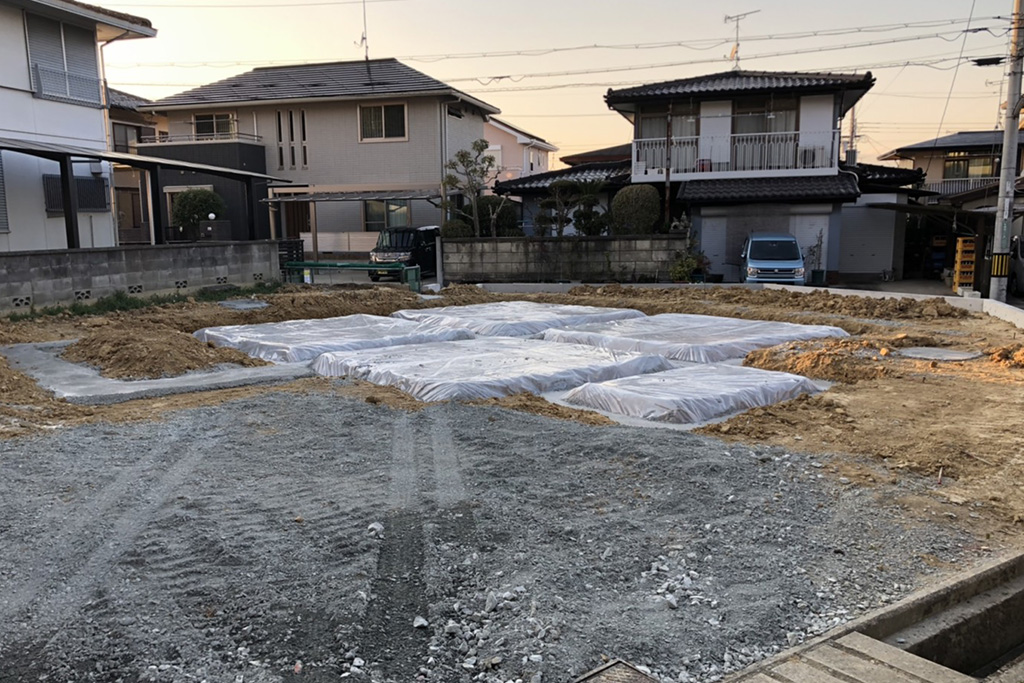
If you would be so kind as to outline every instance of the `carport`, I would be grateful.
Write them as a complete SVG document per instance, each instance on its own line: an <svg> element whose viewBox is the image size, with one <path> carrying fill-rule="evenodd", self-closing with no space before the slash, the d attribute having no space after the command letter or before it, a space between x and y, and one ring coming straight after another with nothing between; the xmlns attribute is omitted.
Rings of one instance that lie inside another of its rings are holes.
<svg viewBox="0 0 1024 683"><path fill-rule="evenodd" d="M166 198L161 190L161 177L165 169L199 172L236 180L245 184L247 200L246 220L250 239L255 239L255 214L258 208L255 186L256 181L290 182L289 180L262 174L208 165L112 151L91 149L74 146L10 138L0 138L0 151L8 151L46 159L57 162L60 167L61 192L68 250L81 248L78 229L78 198L73 166L75 159L115 162L147 171L151 222L151 244L165 244L164 228L167 209Z"/></svg>

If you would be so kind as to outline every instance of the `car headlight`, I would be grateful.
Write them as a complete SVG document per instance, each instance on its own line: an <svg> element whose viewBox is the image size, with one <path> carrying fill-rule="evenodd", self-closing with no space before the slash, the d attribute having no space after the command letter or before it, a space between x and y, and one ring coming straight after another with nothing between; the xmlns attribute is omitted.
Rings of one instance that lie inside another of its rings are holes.
<svg viewBox="0 0 1024 683"><path fill-rule="evenodd" d="M804 276L805 272L805 268L796 268L794 272L795 276L800 277Z"/></svg>
<svg viewBox="0 0 1024 683"><path fill-rule="evenodd" d="M756 276L760 273L759 272L758 268L752 267L747 267L746 271L748 276Z"/></svg>
<svg viewBox="0 0 1024 683"><path fill-rule="evenodd" d="M406 261L412 258L412 252L400 252L393 255L394 260L399 261Z"/></svg>

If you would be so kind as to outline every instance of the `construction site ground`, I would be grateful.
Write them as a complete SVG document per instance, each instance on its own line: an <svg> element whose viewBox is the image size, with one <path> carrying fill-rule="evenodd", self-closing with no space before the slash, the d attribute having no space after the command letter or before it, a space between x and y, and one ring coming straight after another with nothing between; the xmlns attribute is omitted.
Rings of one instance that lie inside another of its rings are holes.
<svg viewBox="0 0 1024 683"><path fill-rule="evenodd" d="M827 392L733 417L691 433L614 425L607 418L524 395L472 404L422 404L392 389L344 380L314 379L89 406L60 401L0 360L0 667L0 680L270 681L359 679L370 681L565 681L616 656L645 666L663 681L714 680L930 582L1018 545L1024 518L1024 333L1007 323L932 300L875 299L736 288L655 290L580 286L565 294L493 295L474 287L449 287L442 299L424 300L395 286L322 288L291 287L264 297L270 306L245 312L193 301L96 316L47 316L0 324L0 345L73 339L64 356L118 378L157 378L249 359L199 343L190 333L205 326L333 316L514 298L842 326L849 339L787 344L752 353L745 364L836 382ZM899 350L920 345L984 352L967 362L913 360Z"/></svg>

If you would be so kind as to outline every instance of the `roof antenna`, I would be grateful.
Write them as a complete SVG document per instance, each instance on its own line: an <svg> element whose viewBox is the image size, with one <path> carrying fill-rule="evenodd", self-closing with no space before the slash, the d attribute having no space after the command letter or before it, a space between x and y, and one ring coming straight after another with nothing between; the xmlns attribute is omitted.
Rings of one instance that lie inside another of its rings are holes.
<svg viewBox="0 0 1024 683"><path fill-rule="evenodd" d="M366 0L362 0L363 20L363 32L360 41L354 44L364 48L364 59L369 62L369 50L367 30Z"/></svg>
<svg viewBox="0 0 1024 683"><path fill-rule="evenodd" d="M750 15L760 12L762 10L755 10L744 13L730 16L726 15L724 19L724 23L735 22L735 32L736 36L734 45L728 59L734 59L734 69L739 71L740 65L740 21Z"/></svg>

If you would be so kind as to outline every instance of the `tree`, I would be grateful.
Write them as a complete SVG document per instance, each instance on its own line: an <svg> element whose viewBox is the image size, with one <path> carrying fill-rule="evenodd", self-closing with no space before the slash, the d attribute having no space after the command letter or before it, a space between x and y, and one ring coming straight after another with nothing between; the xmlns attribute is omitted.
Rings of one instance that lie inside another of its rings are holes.
<svg viewBox="0 0 1024 683"><path fill-rule="evenodd" d="M183 191L175 196L172 204L171 215L171 223L179 226L190 239L198 239L198 228L201 221L207 220L209 215L213 214L218 217L223 217L226 212L226 207L222 199L215 192L205 189L193 189Z"/></svg>
<svg viewBox="0 0 1024 683"><path fill-rule="evenodd" d="M493 236L510 236L522 233L519 227L516 211L505 196L485 195L478 198L477 203L477 210L480 215L481 226Z"/></svg>
<svg viewBox="0 0 1024 683"><path fill-rule="evenodd" d="M649 185L636 184L625 187L616 194L611 204L612 222L612 232L617 235L640 234L650 234L660 215L660 196L657 190Z"/></svg>
<svg viewBox="0 0 1024 683"><path fill-rule="evenodd" d="M481 237L481 213L478 205L482 192L490 186L497 174L496 161L494 156L485 153L490 144L484 139L478 139L472 143L470 150L461 149L444 165L447 172L442 182L446 190L460 192L469 203L468 209L455 209L453 203L449 201L444 208L460 214L472 223L475 236ZM492 237L497 235L497 222L492 220L491 224Z"/></svg>
<svg viewBox="0 0 1024 683"><path fill-rule="evenodd" d="M577 207L573 214L573 224L578 233L587 236L600 236L608 226L607 214L598 210L600 203L600 194L604 187L604 182L599 180L583 181L578 183L578 190Z"/></svg>
<svg viewBox="0 0 1024 683"><path fill-rule="evenodd" d="M577 206L580 194L579 186L576 182L565 180L560 180L551 183L548 189L549 195L538 203L543 213L537 216L535 220L542 236L547 236L553 232L556 237L562 237L565 229L572 221L572 211Z"/></svg>

